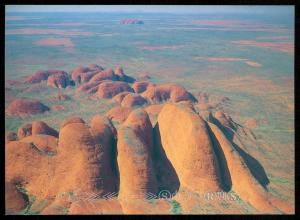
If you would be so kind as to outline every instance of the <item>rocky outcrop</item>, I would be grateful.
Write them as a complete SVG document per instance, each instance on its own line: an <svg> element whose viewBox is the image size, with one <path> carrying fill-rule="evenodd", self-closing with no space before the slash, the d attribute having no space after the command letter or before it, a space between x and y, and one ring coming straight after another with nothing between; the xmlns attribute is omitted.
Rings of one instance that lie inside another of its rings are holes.
<svg viewBox="0 0 300 220"><path fill-rule="evenodd" d="M97 65L98 64L91 64L87 67L79 66L76 68L71 72L71 76L72 80L73 80L78 84L84 83L89 81L94 75L103 70L103 68L102 67Z"/></svg>
<svg viewBox="0 0 300 220"><path fill-rule="evenodd" d="M153 136L151 123L147 113L143 109L138 109L131 112L131 113L127 119L118 130L118 144L117 142L118 154L117 159L119 167L120 179L120 185L119 198L121 201L122 207L126 209L126 199L124 203L122 199L123 199L129 196L137 196L134 198L147 198L147 193L156 193L157 191L156 181L152 159L153 140Z"/></svg>
<svg viewBox="0 0 300 220"><path fill-rule="evenodd" d="M9 143L8 142L17 140L17 134L14 132L10 131L6 133L5 138L5 143Z"/></svg>
<svg viewBox="0 0 300 220"><path fill-rule="evenodd" d="M196 99L186 90L182 87L176 84L170 83L166 83L168 84L152 85L147 86L147 90L140 94L145 98L147 99L152 103L158 103L166 101L176 102L183 101L187 101L196 102Z"/></svg>
<svg viewBox="0 0 300 220"><path fill-rule="evenodd" d="M45 70L47 71L44 71L40 70L36 72L32 75L26 78L25 82L30 83L38 83L44 80L47 80L49 75L50 75L49 71Z"/></svg>
<svg viewBox="0 0 300 220"><path fill-rule="evenodd" d="M65 88L71 84L69 77L69 75L65 72L61 71L50 75L47 80L47 85L51 87L58 88Z"/></svg>
<svg viewBox="0 0 300 220"><path fill-rule="evenodd" d="M46 80L51 76L55 75L58 77L54 77L52 80L51 78L51 82L55 82L57 79L60 83L60 80L65 80L63 79L67 78L69 79L68 75L65 71L57 70L39 70L32 75L26 78L25 82L30 83L38 83L42 81Z"/></svg>
<svg viewBox="0 0 300 220"><path fill-rule="evenodd" d="M122 123L126 120L130 113L133 109L131 108L119 106L116 106L109 110L106 114L107 117L113 121L118 123Z"/></svg>
<svg viewBox="0 0 300 220"><path fill-rule="evenodd" d="M140 20L136 19L123 19L123 21L122 19L120 23L123 24L144 24L144 22Z"/></svg>
<svg viewBox="0 0 300 220"><path fill-rule="evenodd" d="M147 81L137 81L133 83L132 88L134 89L135 93L141 93L145 91L146 91L147 87L150 85L151 85L153 84Z"/></svg>
<svg viewBox="0 0 300 220"><path fill-rule="evenodd" d="M25 124L20 127L17 132L18 139L21 139L27 136L30 136L32 133L32 124L28 124L30 123L26 124Z"/></svg>
<svg viewBox="0 0 300 220"><path fill-rule="evenodd" d="M214 116L215 116L216 119L224 126L232 129L235 130L237 129L237 125L236 124L232 119L231 117L224 114L225 113L221 111L217 111Z"/></svg>
<svg viewBox="0 0 300 220"><path fill-rule="evenodd" d="M129 92L125 91L127 92L122 92L117 95L116 94L113 98L113 100L119 103L120 105L121 103L125 97L126 96L129 94L131 94L131 92Z"/></svg>
<svg viewBox="0 0 300 220"><path fill-rule="evenodd" d="M41 121L33 121L32 124L32 135L36 135L41 134L49 135L51 136L58 137L58 132L54 129L47 125L45 122Z"/></svg>
<svg viewBox="0 0 300 220"><path fill-rule="evenodd" d="M16 99L12 102L9 105L6 110L6 113L11 116L21 116L19 117L26 116L32 114L40 114L50 110L48 106L44 105L44 104L37 100L25 98L20 98Z"/></svg>
<svg viewBox="0 0 300 220"><path fill-rule="evenodd" d="M131 94L126 95L123 99L121 103L121 106L124 107L132 108L140 106L142 106L148 103L147 100L138 94L131 93Z"/></svg>
<svg viewBox="0 0 300 220"><path fill-rule="evenodd" d="M99 82L104 80L108 80L117 81L118 79L118 77L111 68L104 70L99 72L93 76L90 80L90 82L94 82L92 83Z"/></svg>
<svg viewBox="0 0 300 220"><path fill-rule="evenodd" d="M115 73L117 76L119 81L123 81L128 83L132 83L136 80L133 77L127 76L124 72L122 67L118 67L115 69Z"/></svg>
<svg viewBox="0 0 300 220"><path fill-rule="evenodd" d="M274 212L275 209L268 200L268 196L266 191L252 175L243 158L242 158L223 133L215 124L209 122L209 126L213 133L215 137L225 156L227 165L229 170L230 180L232 185L231 187L233 191L237 193L242 199L247 201L258 210L262 212L267 213Z"/></svg>
<svg viewBox="0 0 300 220"><path fill-rule="evenodd" d="M29 203L29 201L28 197L17 188L17 183L11 182L5 182L5 202L6 214L13 214L18 213L25 209Z"/></svg>
<svg viewBox="0 0 300 220"><path fill-rule="evenodd" d="M133 92L133 90L127 83L118 81L105 81L100 84L96 93L96 96L100 98L111 98L116 95L122 92L128 91L129 92Z"/></svg>
<svg viewBox="0 0 300 220"><path fill-rule="evenodd" d="M109 119L105 116L96 115L92 118L91 122L91 126L90 130L94 138L95 144L95 148L99 151L97 155L100 167L100 171L98 178L101 179L101 183L102 193L117 192L119 187L118 171L116 159L116 141L115 136L117 132Z"/></svg>
<svg viewBox="0 0 300 220"><path fill-rule="evenodd" d="M79 117L73 116L75 117L70 117L65 119L61 124L60 129L61 129L65 126L69 124L76 123L83 123L84 125L85 121Z"/></svg>
<svg viewBox="0 0 300 220"><path fill-rule="evenodd" d="M97 92L98 88L98 87L102 81L96 82L98 81L94 82L90 81L90 82L80 85L76 90L76 92L77 94L81 92L83 92L89 94L93 94Z"/></svg>
<svg viewBox="0 0 300 220"><path fill-rule="evenodd" d="M31 145L34 147L41 153L39 154L46 154L51 156L55 154L56 154L58 144L58 140L56 137L48 135L41 134L37 134L37 135L26 136L26 137L20 140L20 142L32 144Z"/></svg>
<svg viewBox="0 0 300 220"><path fill-rule="evenodd" d="M192 190L200 193L215 192L221 190L221 185L219 173L219 165L215 154L206 123L191 107L186 104L165 104L158 116L158 124L160 135L162 145L168 158L174 167L178 175L181 184Z"/></svg>

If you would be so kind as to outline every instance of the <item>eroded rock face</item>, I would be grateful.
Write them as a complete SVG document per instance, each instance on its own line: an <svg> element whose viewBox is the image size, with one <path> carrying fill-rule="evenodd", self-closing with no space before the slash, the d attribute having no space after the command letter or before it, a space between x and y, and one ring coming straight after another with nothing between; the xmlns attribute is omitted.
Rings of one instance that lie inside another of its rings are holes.
<svg viewBox="0 0 300 220"><path fill-rule="evenodd" d="M182 87L176 84L170 83L166 83L168 84L152 85L147 86L147 90L140 94L147 99L153 103L157 103L167 101L175 102L184 101L188 101L195 102L196 100L189 92Z"/></svg>
<svg viewBox="0 0 300 220"><path fill-rule="evenodd" d="M126 96L132 92L129 92L125 91L127 92L122 92L117 95L116 94L113 98L113 100L119 103L120 105L121 103L125 97Z"/></svg>
<svg viewBox="0 0 300 220"><path fill-rule="evenodd" d="M76 68L71 72L71 76L72 80L78 84L79 84L87 82L95 75L99 72L103 70L104 69L100 66L96 64L91 64L87 67L79 66Z"/></svg>
<svg viewBox="0 0 300 220"><path fill-rule="evenodd" d="M158 116L158 125L160 133L161 143L165 151L168 158L174 167L178 175L181 184L191 189L200 193L214 192L221 189L219 171L219 165L210 139L210 135L205 121L186 104L182 104L165 104Z"/></svg>
<svg viewBox="0 0 300 220"><path fill-rule="evenodd" d="M141 96L140 95L131 93L131 94L126 95L123 99L121 103L121 106L124 107L132 108L140 106L142 106L148 103L146 99Z"/></svg>
<svg viewBox="0 0 300 220"><path fill-rule="evenodd" d="M23 125L19 128L17 133L18 139L21 139L27 136L30 136L32 133L32 124L25 124Z"/></svg>
<svg viewBox="0 0 300 220"><path fill-rule="evenodd" d="M265 213L275 212L275 208L273 207L268 199L268 196L266 191L252 175L243 158L242 158L223 133L215 124L209 122L209 126L213 133L214 137L215 137L225 156L230 175L230 179L232 186L232 190L237 193L238 193L241 198L247 201L257 209Z"/></svg>
<svg viewBox="0 0 300 220"><path fill-rule="evenodd" d="M134 89L135 93L141 93L145 91L146 91L147 87L150 85L152 85L152 83L147 81L137 81L133 83L132 88Z"/></svg>
<svg viewBox="0 0 300 220"><path fill-rule="evenodd" d="M129 83L133 83L135 80L133 77L127 76L124 72L122 67L117 67L115 70L115 71L116 76L117 74L118 80L123 81Z"/></svg>
<svg viewBox="0 0 300 220"><path fill-rule="evenodd" d="M124 91L133 92L133 90L127 83L118 81L107 81L103 82L99 85L98 90L96 94L97 97L102 98L111 98L116 95Z"/></svg>
<svg viewBox="0 0 300 220"><path fill-rule="evenodd" d="M157 189L156 180L151 156L153 145L153 135L151 123L147 113L141 109L133 110L127 119L118 130L118 142L117 146L118 150L118 156L117 158L119 167L120 179L120 186L119 197L121 200L129 196L136 196L136 198L146 198L148 193L156 193ZM124 204L126 210L126 202L121 202L122 208Z"/></svg>
<svg viewBox="0 0 300 220"><path fill-rule="evenodd" d="M14 132L9 131L9 132L6 133L5 139L5 143L9 143L8 142L17 140L17 134Z"/></svg>
<svg viewBox="0 0 300 220"><path fill-rule="evenodd" d="M5 177L7 182L12 182L17 179L19 183L17 184L24 188L32 194L40 196L47 192L49 184L49 172L53 170L52 163L49 163L48 156L43 156L39 150L31 143L28 143L20 141L13 141L6 144L5 155Z"/></svg>
<svg viewBox="0 0 300 220"><path fill-rule="evenodd" d="M91 81L89 82L81 85L76 89L76 93L83 92L89 94L93 94L97 92L98 88L98 87L102 81L97 82L93 82Z"/></svg>
<svg viewBox="0 0 300 220"><path fill-rule="evenodd" d="M47 80L49 75L51 74L47 71L44 71L40 70L36 72L32 75L26 78L25 82L30 83L38 83L44 80Z"/></svg>
<svg viewBox="0 0 300 220"><path fill-rule="evenodd" d="M51 198L56 196L63 192L72 192L79 196L86 193L97 193L98 196L108 192L118 192L118 178L116 164L115 138L116 132L113 126L106 117L96 116L91 123L90 129L81 118L73 117L65 120L60 130L59 139L48 135L40 135L28 136L19 141L8 142L7 147L5 160L6 174L6 181L11 182L18 178L21 186L25 188L31 194L42 198L46 197ZM15 201L11 201L9 206L13 206Z"/></svg>
<svg viewBox="0 0 300 220"><path fill-rule="evenodd" d="M144 22L140 20L136 19L123 19L123 21L122 19L120 23L123 24L144 24Z"/></svg>
<svg viewBox="0 0 300 220"><path fill-rule="evenodd" d="M7 214L14 214L19 212L25 209L29 203L29 199L28 198L24 193L20 192L16 185L16 183L10 182L5 182L5 206Z"/></svg>
<svg viewBox="0 0 300 220"><path fill-rule="evenodd" d="M144 109L148 114L149 115L153 128L156 124L158 115L163 107L164 104L157 104L155 105L150 105L144 108Z"/></svg>
<svg viewBox="0 0 300 220"><path fill-rule="evenodd" d="M47 84L48 86L56 88L65 88L69 85L71 84L70 81L69 76L66 72L62 71L60 72L59 72L52 74L48 77Z"/></svg>
<svg viewBox="0 0 300 220"><path fill-rule="evenodd" d="M106 113L106 116L110 119L115 122L122 123L126 120L130 113L133 109L131 108L119 106L115 106L117 107L114 107Z"/></svg>
<svg viewBox="0 0 300 220"><path fill-rule="evenodd" d="M101 172L99 174L99 178L101 178L101 181L103 193L114 192L118 192L119 186L118 171L116 157L116 141L115 136L117 132L109 119L105 116L95 115L91 121L91 126L90 130L93 136L94 136L94 140L96 145L99 149L98 158L97 158L100 162L100 168Z"/></svg>
<svg viewBox="0 0 300 220"><path fill-rule="evenodd" d="M93 76L90 80L90 82L97 82L105 80L109 80L116 81L118 80L118 77L111 68L104 70L99 72Z"/></svg>
<svg viewBox="0 0 300 220"><path fill-rule="evenodd" d="M32 75L26 78L25 82L30 83L38 83L42 81L47 80L49 76L55 75L59 76L64 75L68 76L68 75L65 71L57 70L39 70Z"/></svg>
<svg viewBox="0 0 300 220"><path fill-rule="evenodd" d="M45 122L41 121L35 121L33 122L32 123L32 135L36 135L41 134L49 135L51 136L58 137L58 132L54 129L47 125Z"/></svg>
<svg viewBox="0 0 300 220"><path fill-rule="evenodd" d="M216 119L224 126L230 128L234 130L236 130L237 127L235 123L230 116L226 116L223 111L217 111L214 116L215 116Z"/></svg>
<svg viewBox="0 0 300 220"><path fill-rule="evenodd" d="M6 110L6 113L11 116L26 116L32 114L38 114L43 113L50 110L48 106L45 105L39 101L33 99L23 98L19 98L17 99L16 99L12 102L10 104Z"/></svg>
<svg viewBox="0 0 300 220"><path fill-rule="evenodd" d="M50 187L49 192L71 192L75 190L79 193L77 194L94 192L97 193L102 193L104 189L103 180L100 174L105 171L102 169L103 165L101 159L102 150L100 144L97 144L93 134L88 126L78 118L75 121L73 117L60 129L59 136L59 143L58 145L56 161L64 161L64 165L57 166L55 169L55 175L53 178L54 185ZM59 182L64 184L57 185ZM64 174L68 173L68 175Z"/></svg>
<svg viewBox="0 0 300 220"><path fill-rule="evenodd" d="M73 116L75 117L71 117L67 118L62 122L60 127L61 129L65 126L69 124L76 123L85 123L85 121L79 117Z"/></svg>
<svg viewBox="0 0 300 220"><path fill-rule="evenodd" d="M42 134L37 134L35 135L27 136L19 141L21 142L28 143L33 145L35 147L42 153L50 155L56 154L58 142L58 140L56 137L48 135Z"/></svg>

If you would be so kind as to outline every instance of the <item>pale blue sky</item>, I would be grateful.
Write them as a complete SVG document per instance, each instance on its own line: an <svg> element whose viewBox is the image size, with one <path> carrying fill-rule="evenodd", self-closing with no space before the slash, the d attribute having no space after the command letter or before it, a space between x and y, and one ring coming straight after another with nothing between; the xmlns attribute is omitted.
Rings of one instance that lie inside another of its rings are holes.
<svg viewBox="0 0 300 220"><path fill-rule="evenodd" d="M218 5L214 6L200 5L181 6L171 5L6 5L6 12L154 12L189 13L221 13L245 12L249 12L264 13L265 11L277 13L294 13L294 6L229 6L224 6Z"/></svg>

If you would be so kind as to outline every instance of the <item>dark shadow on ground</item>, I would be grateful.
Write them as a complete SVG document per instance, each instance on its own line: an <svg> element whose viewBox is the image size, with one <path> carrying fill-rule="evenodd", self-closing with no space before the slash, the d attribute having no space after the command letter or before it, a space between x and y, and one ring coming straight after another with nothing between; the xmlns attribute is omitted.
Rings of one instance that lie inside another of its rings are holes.
<svg viewBox="0 0 300 220"><path fill-rule="evenodd" d="M154 164L156 172L156 175L158 187L158 193L163 190L165 190L169 191L171 195L175 195L178 190L180 186L180 184L179 179L175 170L173 166L167 157L161 143L161 140L158 122L153 129L154 139L154 143L152 157Z"/></svg>
<svg viewBox="0 0 300 220"><path fill-rule="evenodd" d="M119 193L120 182L120 178L118 165L117 160L118 153L117 148L117 140L115 140L117 139L113 140L113 144L111 154L112 158L111 156L111 164L112 162L111 166L113 171L114 177L115 191L113 192Z"/></svg>
<svg viewBox="0 0 300 220"><path fill-rule="evenodd" d="M210 122L214 123L224 134L230 142L232 145L238 152L244 160L251 173L264 188L268 185L270 181L269 180L263 167L259 162L259 161L246 152L241 148L233 141L234 135L234 131L231 129L222 125L217 119L212 116L210 119Z"/></svg>
<svg viewBox="0 0 300 220"><path fill-rule="evenodd" d="M228 167L226 158L220 145L217 139L211 129L207 124L206 126L209 132L210 138L212 141L214 151L217 159L220 172L221 180L223 189L225 192L229 192L231 190L232 186L232 184L230 172Z"/></svg>

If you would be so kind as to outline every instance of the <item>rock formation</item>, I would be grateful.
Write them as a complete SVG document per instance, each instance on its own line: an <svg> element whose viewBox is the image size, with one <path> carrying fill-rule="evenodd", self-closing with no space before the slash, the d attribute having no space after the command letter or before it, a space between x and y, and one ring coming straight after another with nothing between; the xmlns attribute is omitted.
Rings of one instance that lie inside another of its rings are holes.
<svg viewBox="0 0 300 220"><path fill-rule="evenodd" d="M147 86L147 90L140 94L145 98L148 99L150 102L155 103L163 102L169 100L172 102L177 102L186 100L187 101L195 102L197 100L189 92L182 87L176 84L170 83L165 83L167 84L151 85Z"/></svg>
<svg viewBox="0 0 300 220"><path fill-rule="evenodd" d="M120 105L121 103L125 97L126 96L129 94L131 94L131 92L124 91L126 92L122 92L118 94L113 97L113 100L119 103Z"/></svg>
<svg viewBox="0 0 300 220"><path fill-rule="evenodd" d="M44 71L40 70L36 72L32 75L28 77L25 81L25 82L30 83L38 83L44 80L47 80L49 75L50 75L49 71Z"/></svg>
<svg viewBox="0 0 300 220"><path fill-rule="evenodd" d="M5 139L5 143L9 143L8 142L17 140L17 134L14 132L10 131L6 133Z"/></svg>
<svg viewBox="0 0 300 220"><path fill-rule="evenodd" d="M114 107L107 112L106 115L108 118L115 122L122 123L126 120L130 113L133 109L131 108L119 106L115 106L117 107Z"/></svg>
<svg viewBox="0 0 300 220"><path fill-rule="evenodd" d="M124 72L122 67L117 67L115 70L115 71L116 76L117 74L118 80L123 81L129 83L133 83L135 80L133 77L127 76Z"/></svg>
<svg viewBox="0 0 300 220"><path fill-rule="evenodd" d="M23 98L19 98L17 99L16 99L12 102L10 104L6 110L6 113L11 116L26 116L30 114L39 114L44 112L50 110L49 107L48 107L39 101L32 99Z"/></svg>
<svg viewBox="0 0 300 220"><path fill-rule="evenodd" d="M20 140L20 142L28 143L35 147L35 148L39 150L40 153L49 154L47 155L52 155L56 154L58 142L58 140L56 137L48 135L40 134L36 134L38 135L33 135L27 136Z"/></svg>
<svg viewBox="0 0 300 220"><path fill-rule="evenodd" d="M209 123L209 126L213 132L214 135L225 156L226 161L229 171L230 179L232 186L232 190L237 193L243 199L247 201L258 210L262 212L267 213L274 212L275 208L271 204L268 198L267 192L252 175L244 160L235 149L219 128L213 123Z"/></svg>
<svg viewBox="0 0 300 220"><path fill-rule="evenodd" d="M48 77L47 84L48 86L56 88L65 88L72 83L70 83L69 75L65 72L61 71L62 72L59 72L52 74Z"/></svg>
<svg viewBox="0 0 300 220"><path fill-rule="evenodd" d="M200 193L215 192L221 190L219 171L219 166L210 137L206 122L191 108L185 104L165 104L158 116L158 124L160 135L162 145L168 158L174 167L178 175L181 184L192 190Z"/></svg>
<svg viewBox="0 0 300 220"><path fill-rule="evenodd" d="M13 214L18 213L25 209L29 203L29 200L27 196L18 189L16 183L9 182L5 182L5 206L7 214Z"/></svg>
<svg viewBox="0 0 300 220"><path fill-rule="evenodd" d="M106 80L108 81L103 82L99 85L98 90L96 93L96 96L100 98L111 98L116 95L124 91L133 92L133 90L127 83L118 81L112 81Z"/></svg>
<svg viewBox="0 0 300 220"><path fill-rule="evenodd" d="M137 81L133 83L132 88L134 89L135 93L141 93L145 91L146 91L147 87L153 83L151 83L147 81Z"/></svg>
<svg viewBox="0 0 300 220"><path fill-rule="evenodd" d="M144 22L140 20L136 19L131 19L127 18L127 19L120 20L122 21L119 23L124 24L144 24Z"/></svg>
<svg viewBox="0 0 300 220"><path fill-rule="evenodd" d="M135 107L142 106L146 104L147 104L147 100L138 94L134 94L133 93L126 95L123 99L121 103L121 106L124 107L132 108Z"/></svg>
<svg viewBox="0 0 300 220"><path fill-rule="evenodd" d="M157 191L156 181L152 159L153 139L152 126L147 113L144 110L138 109L131 112L129 116L118 130L118 141L117 146L118 150L118 154L117 158L119 167L120 179L120 186L119 197L121 200L127 198L130 196L137 196L134 198L147 198L147 193L156 193ZM122 207L126 205L126 201L122 203Z"/></svg>
<svg viewBox="0 0 300 220"><path fill-rule="evenodd" d="M223 126L236 130L237 126L235 122L234 122L230 116L226 116L223 111L217 111L214 116L215 116L215 117Z"/></svg>
<svg viewBox="0 0 300 220"><path fill-rule="evenodd" d="M104 70L99 72L93 76L90 80L90 82L97 82L105 80L110 80L114 81L118 80L118 77L111 68Z"/></svg>
<svg viewBox="0 0 300 220"><path fill-rule="evenodd" d="M45 122L41 121L33 121L32 124L32 135L36 135L41 134L49 135L51 136L58 137L58 132L52 128L48 126Z"/></svg>
<svg viewBox="0 0 300 220"><path fill-rule="evenodd" d="M21 139L27 136L30 136L32 133L32 124L25 124L23 125L18 129L17 133L18 139Z"/></svg>

